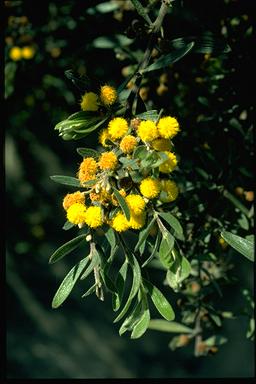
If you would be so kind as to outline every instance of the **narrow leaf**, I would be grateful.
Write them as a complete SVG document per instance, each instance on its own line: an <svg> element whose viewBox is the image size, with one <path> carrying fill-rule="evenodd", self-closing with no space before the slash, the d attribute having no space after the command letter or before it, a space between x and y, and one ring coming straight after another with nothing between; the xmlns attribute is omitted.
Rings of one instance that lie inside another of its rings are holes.
<svg viewBox="0 0 256 384"><path fill-rule="evenodd" d="M73 226L74 228L74 224L70 222L67 220L64 224L62 228L64 230L68 230L72 228Z"/></svg>
<svg viewBox="0 0 256 384"><path fill-rule="evenodd" d="M175 314L172 308L172 307L165 297L159 289L153 285L148 281L144 279L143 278L143 283L145 287L146 287L151 298L156 308L161 315L167 320L172 320L175 318Z"/></svg>
<svg viewBox="0 0 256 384"><path fill-rule="evenodd" d="M151 329L164 332L177 333L192 333L193 331L194 330L182 324L175 322L169 322L165 320L159 319L154 319L150 321L149 326L148 328Z"/></svg>
<svg viewBox="0 0 256 384"><path fill-rule="evenodd" d="M88 148L78 148L76 149L78 154L79 154L83 157L90 157L97 158L99 155L99 153L95 150Z"/></svg>
<svg viewBox="0 0 256 384"><path fill-rule="evenodd" d="M150 18L145 10L145 9L142 4L141 4L139 0L131 0L132 3L135 8L140 16L142 16L149 25L153 24L152 23L150 19Z"/></svg>
<svg viewBox="0 0 256 384"><path fill-rule="evenodd" d="M54 182L70 186L77 187L81 187L81 185L79 179L73 177L58 175L53 175L55 176L50 176L51 180L55 181Z"/></svg>
<svg viewBox="0 0 256 384"><path fill-rule="evenodd" d="M251 261L254 261L254 243L253 239L252 241L249 240L233 234L232 233L227 231L222 231L221 234L222 238L231 246L240 253L244 256Z"/></svg>
<svg viewBox="0 0 256 384"><path fill-rule="evenodd" d="M164 212L159 212L159 214L174 230L174 236L175 236L181 240L184 240L183 228L177 218L174 216L169 212L168 213Z"/></svg>
<svg viewBox="0 0 256 384"><path fill-rule="evenodd" d="M125 260L119 271L117 276L116 283L117 293L114 293L113 297L112 295L112 306L114 311L117 311L120 307L123 298L125 283L127 274L128 264Z"/></svg>
<svg viewBox="0 0 256 384"><path fill-rule="evenodd" d="M154 217L150 222L148 226L143 230L141 231L139 235L139 239L135 247L134 251L136 252L144 242L147 238L153 225L154 225L156 218Z"/></svg>
<svg viewBox="0 0 256 384"><path fill-rule="evenodd" d="M130 212L127 204L125 200L120 194L117 189L113 187L113 191L124 214L127 220L130 220Z"/></svg>
<svg viewBox="0 0 256 384"><path fill-rule="evenodd" d="M151 110L144 112L136 115L137 118L144 120L151 120L155 122L156 120L157 122L158 116L158 111L156 110Z"/></svg>
<svg viewBox="0 0 256 384"><path fill-rule="evenodd" d="M64 244L53 253L49 260L49 263L52 264L56 262L61 259L68 254L78 247L85 239L85 235L83 234L84 235L80 235L77 237Z"/></svg>
<svg viewBox="0 0 256 384"><path fill-rule="evenodd" d="M159 254L159 258L163 266L168 269L172 264L174 260L172 255L172 251L174 246L174 237L169 233L167 233L166 237L163 237L161 241L158 254Z"/></svg>
<svg viewBox="0 0 256 384"><path fill-rule="evenodd" d="M150 319L150 312L148 308L142 313L142 314L139 320L134 327L131 336L131 338L134 339L140 338L146 331L149 325Z"/></svg>
<svg viewBox="0 0 256 384"><path fill-rule="evenodd" d="M82 296L82 298L86 297L95 292L96 290L96 285L98 284L94 283L93 286L90 287Z"/></svg>

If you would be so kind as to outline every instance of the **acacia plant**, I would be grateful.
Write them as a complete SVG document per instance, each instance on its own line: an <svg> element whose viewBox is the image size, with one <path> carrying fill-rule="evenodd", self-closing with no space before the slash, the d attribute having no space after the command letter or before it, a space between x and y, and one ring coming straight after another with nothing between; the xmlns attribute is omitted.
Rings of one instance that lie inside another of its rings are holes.
<svg viewBox="0 0 256 384"><path fill-rule="evenodd" d="M177 118L166 113L164 108L156 110L152 104L144 103L142 90L148 75L168 67L189 53L201 53L208 54L215 50L226 53L231 49L224 43L209 35L197 38L178 38L170 41L166 38L163 23L172 6L172 0L150 1L148 7L143 7L139 0L131 0L130 5L139 14L132 26L134 40L143 34L148 41L143 55L132 55L131 71L119 87L111 86L111 79L106 79L105 84L96 84L86 80L86 91L81 95L80 110L57 124L55 128L63 140L82 140L90 134L97 134L99 143L98 150L81 146L76 150L82 159L74 177L57 175L51 176L52 180L75 189L64 197L63 204L67 220L62 228L66 230L77 225L78 235L55 251L49 261L54 264L79 246L84 248L83 257L68 273L57 290L52 302L52 308L58 308L67 298L78 280L85 289L84 297L95 293L97 298L103 301L106 294L112 295L113 312L118 312L113 323L120 322L119 335L131 331L131 338L140 338L148 328L177 333L170 343L172 349L187 345L191 340L195 340L195 356L217 352L217 346L227 341L224 337L212 334L205 340L203 336L204 329L208 333L225 318L232 317L231 312L220 312L212 306L209 298L212 292L222 295L218 280L228 275L229 263L223 258L217 259L213 254L205 252L198 254L198 242L191 243L189 227L184 229L180 222L182 215L177 204L180 195L179 176L183 172L179 167L180 156L175 151L175 137L182 129ZM248 258L252 259L252 239L243 239L224 230L222 244L229 243ZM163 289L154 282L154 276L149 269L153 267L161 269L163 283L169 287L170 298L162 293ZM152 304L164 319L151 319ZM71 70L66 70L66 76L74 82L78 81ZM174 301L180 322L175 321ZM94 277L92 285L87 284L89 274ZM107 2L101 4L102 9L111 5Z"/></svg>

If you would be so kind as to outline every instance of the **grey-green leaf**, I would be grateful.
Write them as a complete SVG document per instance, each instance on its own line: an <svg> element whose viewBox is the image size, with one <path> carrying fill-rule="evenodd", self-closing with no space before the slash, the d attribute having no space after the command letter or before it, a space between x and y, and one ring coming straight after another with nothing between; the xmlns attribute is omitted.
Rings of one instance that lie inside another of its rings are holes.
<svg viewBox="0 0 256 384"><path fill-rule="evenodd" d="M154 225L156 219L154 216L153 219L151 219L149 224L145 229L141 231L139 235L139 239L136 245L134 251L135 249L135 253L145 241L147 238L153 225Z"/></svg>
<svg viewBox="0 0 256 384"><path fill-rule="evenodd" d="M226 231L222 231L221 234L222 238L231 246L241 254L251 261L254 261L254 243L253 239L252 241L249 240L233 234L233 233Z"/></svg>
<svg viewBox="0 0 256 384"><path fill-rule="evenodd" d="M52 175L54 176L50 176L51 180L55 181L54 182L70 186L77 187L81 187L81 185L79 179L73 177L58 175Z"/></svg>
<svg viewBox="0 0 256 384"><path fill-rule="evenodd" d="M175 314L172 307L160 290L148 281L144 279L143 278L143 283L145 287L146 287L151 298L156 308L161 315L167 320L174 320L175 316Z"/></svg>
<svg viewBox="0 0 256 384"><path fill-rule="evenodd" d="M130 220L130 212L127 204L125 200L120 194L117 189L113 187L113 191L124 214L127 220Z"/></svg>
<svg viewBox="0 0 256 384"><path fill-rule="evenodd" d="M87 257L78 262L69 272L66 276L62 282L55 295L52 301L52 308L56 309L57 308L65 301L71 292L75 284L76 283L87 264L89 260L89 259L88 255Z"/></svg>
<svg viewBox="0 0 256 384"><path fill-rule="evenodd" d="M146 331L149 325L150 319L150 312L148 308L146 308L146 309L142 314L140 318L136 324L135 325L132 332L131 337L132 339L136 339L141 337Z"/></svg>
<svg viewBox="0 0 256 384"><path fill-rule="evenodd" d="M148 328L151 329L164 332L177 333L192 333L193 331L194 330L182 324L175 322L171 321L171 322L161 319L154 319L150 321L149 326Z"/></svg>
<svg viewBox="0 0 256 384"><path fill-rule="evenodd" d="M121 267L117 275L116 283L117 293L114 293L112 297L112 306L114 311L117 311L120 307L122 301L124 290L127 273L128 265L129 264L125 261Z"/></svg>
<svg viewBox="0 0 256 384"><path fill-rule="evenodd" d="M78 247L84 240L85 242L85 235L83 234L84 235L80 235L75 238L64 244L53 253L49 260L49 263L52 264L56 262L61 259L68 254Z"/></svg>
<svg viewBox="0 0 256 384"><path fill-rule="evenodd" d="M139 0L131 0L132 3L135 8L140 16L142 16L149 25L153 24L152 23L150 18L145 10L145 6L144 8L142 4L141 4Z"/></svg>
<svg viewBox="0 0 256 384"><path fill-rule="evenodd" d="M62 229L66 231L67 230L72 229L70 228L74 227L74 224L70 222L67 220L64 224L62 228Z"/></svg>
<svg viewBox="0 0 256 384"><path fill-rule="evenodd" d="M144 120L151 120L155 122L156 120L157 122L158 116L159 114L157 110L150 110L145 112L144 112L137 115L135 116L138 118Z"/></svg>
<svg viewBox="0 0 256 384"><path fill-rule="evenodd" d="M159 214L174 230L174 236L181 240L184 240L183 228L177 218L174 216L169 212L159 212Z"/></svg>
<svg viewBox="0 0 256 384"><path fill-rule="evenodd" d="M163 266L168 269L172 264L174 260L173 255L172 257L172 252L174 245L174 237L169 233L168 233L165 235L167 236L162 238L158 252L159 258Z"/></svg>
<svg viewBox="0 0 256 384"><path fill-rule="evenodd" d="M83 157L90 157L97 158L99 155L99 153L95 150L88 148L78 148L76 149L78 154L79 154Z"/></svg>

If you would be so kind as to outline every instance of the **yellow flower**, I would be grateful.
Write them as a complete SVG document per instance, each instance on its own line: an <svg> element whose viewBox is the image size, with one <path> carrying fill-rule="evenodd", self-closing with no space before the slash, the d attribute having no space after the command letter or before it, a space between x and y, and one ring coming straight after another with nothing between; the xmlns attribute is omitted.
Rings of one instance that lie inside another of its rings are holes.
<svg viewBox="0 0 256 384"><path fill-rule="evenodd" d="M228 243L221 237L219 237L218 241L222 249L224 250L228 247Z"/></svg>
<svg viewBox="0 0 256 384"><path fill-rule="evenodd" d="M154 149L158 151L169 151L171 148L171 143L169 139L159 138L154 140L153 140L151 144L153 148Z"/></svg>
<svg viewBox="0 0 256 384"><path fill-rule="evenodd" d="M169 173L174 170L177 164L177 159L174 153L166 151L165 150L165 154L168 156L168 160L167 160L159 166L159 168L160 172L165 173Z"/></svg>
<svg viewBox="0 0 256 384"><path fill-rule="evenodd" d="M140 187L140 191L142 194L144 196L149 199L154 198L160 193L160 183L158 179L154 179L150 177L148 177L141 182Z"/></svg>
<svg viewBox="0 0 256 384"><path fill-rule="evenodd" d="M130 210L131 214L138 215L139 215L144 211L146 204L144 200L140 195L134 194L129 194L125 199L128 206Z"/></svg>
<svg viewBox="0 0 256 384"><path fill-rule="evenodd" d="M15 46L11 48L9 52L9 57L14 61L16 61L21 60L22 56L22 51L20 47Z"/></svg>
<svg viewBox="0 0 256 384"><path fill-rule="evenodd" d="M101 189L99 193L91 192L89 196L90 196L91 201L99 201L103 204L104 204L109 201L110 201L112 197L111 194L106 191L106 189Z"/></svg>
<svg viewBox="0 0 256 384"><path fill-rule="evenodd" d="M130 228L135 229L141 229L145 224L145 222L146 216L144 211L142 214L138 215L131 214L130 221L129 219L128 223L130 227Z"/></svg>
<svg viewBox="0 0 256 384"><path fill-rule="evenodd" d="M68 194L64 197L63 202L63 208L67 211L70 206L76 203L79 203L84 204L85 202L85 200L84 193L77 191L77 192L70 194Z"/></svg>
<svg viewBox="0 0 256 384"><path fill-rule="evenodd" d="M101 101L105 106L109 106L111 105L116 101L117 97L117 93L115 89L115 88L112 87L108 85L105 85L101 87L100 93L100 97Z"/></svg>
<svg viewBox="0 0 256 384"><path fill-rule="evenodd" d="M120 149L125 153L129 153L133 151L137 144L137 141L135 137L131 135L127 135L121 140L120 145Z"/></svg>
<svg viewBox="0 0 256 384"><path fill-rule="evenodd" d="M114 152L110 151L111 152L106 152L102 153L98 163L99 167L103 170L113 170L116 168L118 161L117 157Z"/></svg>
<svg viewBox="0 0 256 384"><path fill-rule="evenodd" d="M108 127L108 132L110 136L113 140L122 138L127 132L128 130L128 124L126 120L124 118L120 117L116 117L109 122Z"/></svg>
<svg viewBox="0 0 256 384"><path fill-rule="evenodd" d="M166 139L170 139L174 137L179 131L179 124L177 120L173 117L168 116L160 119L157 125L158 130L161 137Z"/></svg>
<svg viewBox="0 0 256 384"><path fill-rule="evenodd" d="M87 157L89 158L84 158L84 159L80 165L79 170L77 176L80 181L81 185L82 184L87 181L92 180L95 178L96 178L97 164L95 160L91 157Z"/></svg>
<svg viewBox="0 0 256 384"><path fill-rule="evenodd" d="M85 223L92 228L96 228L102 225L103 223L102 217L101 208L96 206L91 206L86 210L85 215Z"/></svg>
<svg viewBox="0 0 256 384"><path fill-rule="evenodd" d="M148 142L149 142L157 138L158 136L158 131L156 125L153 121L148 120L146 121L142 121L139 126L138 129L138 135L143 141Z"/></svg>
<svg viewBox="0 0 256 384"><path fill-rule="evenodd" d="M87 210L85 205L80 203L75 203L70 206L67 211L67 218L69 221L70 222L76 225L80 224L85 223L85 218L86 212Z"/></svg>
<svg viewBox="0 0 256 384"><path fill-rule="evenodd" d="M86 92L82 97L82 99L80 103L81 109L84 111L97 111L99 107L98 104L98 96L93 92Z"/></svg>
<svg viewBox="0 0 256 384"><path fill-rule="evenodd" d="M99 143L104 147L109 147L108 143L107 145L106 142L110 137L108 131L108 129L104 129L100 132L99 139Z"/></svg>
<svg viewBox="0 0 256 384"><path fill-rule="evenodd" d="M122 232L127 230L129 227L128 221L127 220L123 213L119 212L112 220L111 223L111 227L118 232Z"/></svg>
<svg viewBox="0 0 256 384"><path fill-rule="evenodd" d="M170 180L161 180L161 190L159 198L161 201L165 203L174 201L177 197L179 192L178 188L175 182Z"/></svg>
<svg viewBox="0 0 256 384"><path fill-rule="evenodd" d="M21 50L22 57L25 59L32 59L34 57L35 53L35 49L33 47L29 46L24 46Z"/></svg>

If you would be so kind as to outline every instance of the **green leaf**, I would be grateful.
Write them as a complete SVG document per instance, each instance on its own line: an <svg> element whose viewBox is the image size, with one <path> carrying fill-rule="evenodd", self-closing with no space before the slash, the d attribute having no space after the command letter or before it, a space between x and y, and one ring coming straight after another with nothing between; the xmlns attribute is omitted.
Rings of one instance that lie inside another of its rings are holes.
<svg viewBox="0 0 256 384"><path fill-rule="evenodd" d="M216 335L214 336L213 336L205 340L204 341L205 344L209 347L221 345L226 343L227 342L227 338L220 335Z"/></svg>
<svg viewBox="0 0 256 384"><path fill-rule="evenodd" d="M254 261L254 242L236 235L232 234L233 233L226 231L222 231L221 234L222 238L231 246L240 253L244 256L251 261Z"/></svg>
<svg viewBox="0 0 256 384"><path fill-rule="evenodd" d="M100 264L100 257L98 252L95 247L94 247L89 256L90 256L89 259L91 259L91 262L87 268L83 273L80 278L82 280L84 280L93 270L96 266Z"/></svg>
<svg viewBox="0 0 256 384"><path fill-rule="evenodd" d="M208 32L207 31L204 35L196 37L196 36L183 37L174 39L170 42L170 47L177 49L185 47L189 42L194 41L195 43L192 52L196 53L211 54L216 54L227 53L231 51L231 49L229 45L224 41L216 37L212 34Z"/></svg>
<svg viewBox="0 0 256 384"><path fill-rule="evenodd" d="M154 319L150 321L149 326L148 328L151 329L164 332L177 333L192 333L193 331L194 330L182 324L175 322L169 322L165 320L159 319Z"/></svg>
<svg viewBox="0 0 256 384"><path fill-rule="evenodd" d="M92 15L93 15L98 12L103 14L111 12L118 9L119 7L120 6L116 3L112 3L108 1L96 5L95 7L91 7L87 9L86 13Z"/></svg>
<svg viewBox="0 0 256 384"><path fill-rule="evenodd" d="M50 176L50 179L57 183L58 183L70 186L77 187L81 187L81 185L79 179L73 177L58 175L52 175L54 176Z"/></svg>
<svg viewBox="0 0 256 384"><path fill-rule="evenodd" d="M166 237L163 237L161 241L158 254L159 254L159 258L163 266L168 269L172 264L174 260L172 255L172 251L174 246L174 237L169 233L167 233Z"/></svg>
<svg viewBox="0 0 256 384"><path fill-rule="evenodd" d="M143 302L140 301L136 302L130 314L125 320L121 326L119 330L119 334L120 336L126 332L127 330L131 330L138 321L140 318L142 311L142 303Z"/></svg>
<svg viewBox="0 0 256 384"><path fill-rule="evenodd" d="M150 25L152 24L151 20L142 4L141 4L139 0L131 0L132 3L135 8L140 16L143 17L146 22Z"/></svg>
<svg viewBox="0 0 256 384"><path fill-rule="evenodd" d="M168 54L161 57L152 64L148 66L148 67L141 71L141 73L144 73L160 69L168 66L179 60L183 57L193 48L194 44L194 42L192 42L188 44L183 48L178 49Z"/></svg>
<svg viewBox="0 0 256 384"><path fill-rule="evenodd" d="M136 339L141 337L146 331L148 327L150 320L150 312L148 308L142 313L142 314L140 318L136 324L135 325L132 332L131 337L132 339Z"/></svg>
<svg viewBox="0 0 256 384"><path fill-rule="evenodd" d="M143 279L143 283L144 285L147 289L152 301L154 304L159 313L167 320L172 320L175 318L175 314L172 307L160 290L145 279Z"/></svg>
<svg viewBox="0 0 256 384"><path fill-rule="evenodd" d="M152 168L156 168L158 167L166 161L168 160L168 155L167 157L166 153L162 152L155 152L154 155L154 161L152 165Z"/></svg>
<svg viewBox="0 0 256 384"><path fill-rule="evenodd" d="M127 275L128 263L125 261L121 267L117 275L116 283L117 293L114 293L113 297L112 295L112 306L114 311L117 311L120 307L122 300L124 292L126 277Z"/></svg>
<svg viewBox="0 0 256 384"><path fill-rule="evenodd" d="M90 157L97 158L99 155L99 153L95 150L88 148L78 148L76 149L78 154L79 154L83 157Z"/></svg>
<svg viewBox="0 0 256 384"><path fill-rule="evenodd" d="M96 48L105 49L112 49L118 47L122 47L130 45L132 42L133 44L133 39L131 39L121 34L116 34L112 36L100 36L93 40L92 42L92 46Z"/></svg>
<svg viewBox="0 0 256 384"><path fill-rule="evenodd" d="M175 261L170 267L166 274L167 281L171 288L175 289L173 290L178 290L182 281L186 279L189 275L191 271L191 266L188 260L183 256L181 258L176 256Z"/></svg>
<svg viewBox="0 0 256 384"><path fill-rule="evenodd" d="M151 262L151 261L155 256L157 251L160 244L161 236L159 232L158 230L157 235L153 249L151 254L147 260L142 264L142 268L143 268Z"/></svg>
<svg viewBox="0 0 256 384"><path fill-rule="evenodd" d="M130 266L132 266L133 274L133 281L131 290L129 296L125 305L122 310L119 314L115 319L114 322L116 322L120 320L125 314L128 310L133 299L137 293L141 284L141 272L140 267L136 258L132 255L133 264Z"/></svg>
<svg viewBox="0 0 256 384"><path fill-rule="evenodd" d="M155 122L158 120L158 115L159 115L157 110L151 110L144 112L137 115L135 116L138 118L144 120L151 120ZM145 148L144 145L143 147Z"/></svg>
<svg viewBox="0 0 256 384"><path fill-rule="evenodd" d="M156 218L157 217L153 217L149 224L144 230L140 231L139 238L139 239L135 247L134 251L136 252L145 241L147 238L153 225L154 225Z"/></svg>
<svg viewBox="0 0 256 384"><path fill-rule="evenodd" d="M170 213L163 212L159 212L159 214L174 230L174 236L181 240L184 240L183 228L177 218Z"/></svg>
<svg viewBox="0 0 256 384"><path fill-rule="evenodd" d="M101 270L100 273L104 283L107 289L112 293L116 293L117 291L117 289L114 283L107 273L107 268L104 268L104 270Z"/></svg>
<svg viewBox="0 0 256 384"><path fill-rule="evenodd" d="M62 228L64 230L68 230L75 226L75 225L67 220L64 224Z"/></svg>
<svg viewBox="0 0 256 384"><path fill-rule="evenodd" d="M113 187L113 191L124 214L127 220L130 220L130 212L127 204L125 200L120 194L117 189Z"/></svg>
<svg viewBox="0 0 256 384"><path fill-rule="evenodd" d="M65 301L71 292L75 284L76 283L87 264L89 260L89 256L87 256L87 257L78 262L69 272L66 276L62 282L55 295L52 301L52 308L56 309L57 308Z"/></svg>
<svg viewBox="0 0 256 384"><path fill-rule="evenodd" d="M85 239L85 234L81 235L80 235L77 237L64 244L53 253L49 260L49 263L52 264L56 262L61 259L68 254L78 247Z"/></svg>
<svg viewBox="0 0 256 384"><path fill-rule="evenodd" d="M86 297L95 292L96 290L96 288L97 284L95 283L94 282L93 286L90 287L82 296L82 298Z"/></svg>

